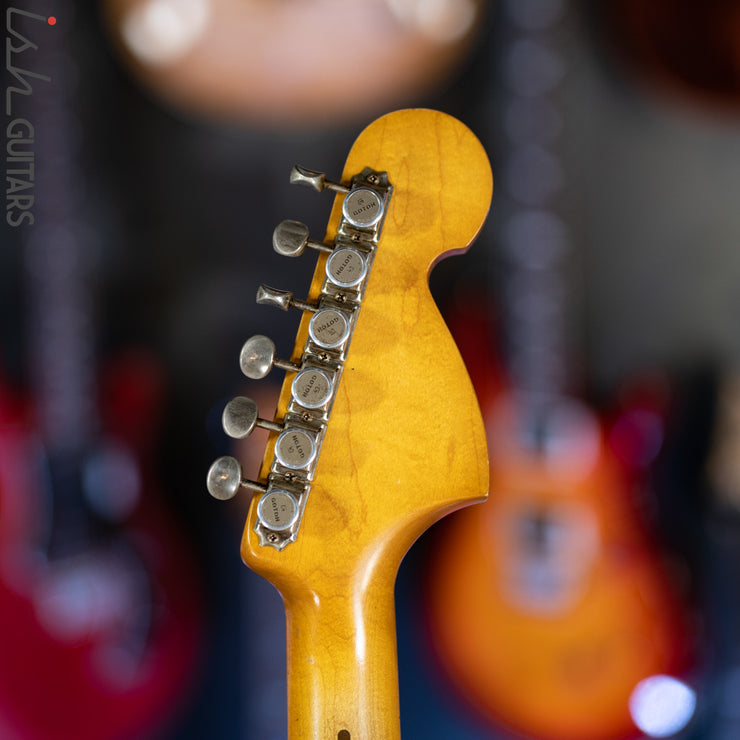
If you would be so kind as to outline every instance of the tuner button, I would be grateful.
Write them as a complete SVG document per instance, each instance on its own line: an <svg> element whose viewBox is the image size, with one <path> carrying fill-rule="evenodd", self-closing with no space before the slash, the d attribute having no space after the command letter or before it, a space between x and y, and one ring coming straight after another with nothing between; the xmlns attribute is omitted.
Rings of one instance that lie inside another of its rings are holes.
<svg viewBox="0 0 740 740"><path fill-rule="evenodd" d="M289 220L284 220L274 229L272 241L274 250L280 255L293 257L302 254L309 241L309 230L307 226L299 221Z"/></svg>
<svg viewBox="0 0 740 740"><path fill-rule="evenodd" d="M234 497L238 490L242 482L242 469L240 464L235 458L228 456L223 456L214 461L209 470L207 476L207 488L211 496L220 500L228 500Z"/></svg>
<svg viewBox="0 0 740 740"><path fill-rule="evenodd" d="M222 423L224 431L232 438L239 439L246 437L252 432L258 420L258 408L256 403L251 399L240 395L229 401L224 410L222 416Z"/></svg>
<svg viewBox="0 0 740 740"><path fill-rule="evenodd" d="M279 532L289 529L297 520L299 513L298 502L292 494L285 490L277 488L271 488L260 500L257 506L257 515L260 522L265 528Z"/></svg>
<svg viewBox="0 0 740 740"><path fill-rule="evenodd" d="M293 296L292 292L275 289L265 285L260 285L257 292L256 301L258 304L271 305L278 307L287 312L293 300Z"/></svg>
<svg viewBox="0 0 740 740"><path fill-rule="evenodd" d="M345 218L349 223L358 228L370 228L379 222L383 214L383 202L379 194L371 188L359 187L349 192L343 201L342 211Z"/></svg>
<svg viewBox="0 0 740 740"><path fill-rule="evenodd" d="M276 348L274 343L269 337L262 335L255 335L246 341L241 350L239 360L241 369L244 375L251 379L260 379L265 377L270 371L274 365L275 353Z"/></svg>
<svg viewBox="0 0 740 740"><path fill-rule="evenodd" d="M307 226L299 221L289 220L285 220L276 227L273 233L273 247L276 252L283 256L293 257L301 255L307 246L320 251L331 252L333 248L329 245L309 239L309 230Z"/></svg>
<svg viewBox="0 0 740 740"><path fill-rule="evenodd" d="M299 428L291 428L283 431L278 437L275 444L275 457L281 465L292 470L299 470L305 468L314 460L317 450L314 436L306 430Z"/></svg>
<svg viewBox="0 0 740 740"><path fill-rule="evenodd" d="M365 259L360 252L349 247L342 247L333 251L326 262L326 275L336 286L348 288L357 285L365 278L367 271Z"/></svg>
<svg viewBox="0 0 740 740"><path fill-rule="evenodd" d="M291 306L306 311L316 311L317 307L304 301L294 299L292 292L275 289L265 285L260 285L257 292L256 300L257 304L272 305L287 311Z"/></svg>
<svg viewBox="0 0 740 740"><path fill-rule="evenodd" d="M314 342L323 348L335 348L342 344L349 335L350 329L349 320L343 312L333 308L326 308L318 311L313 315L309 323L309 335Z"/></svg>
<svg viewBox="0 0 740 740"><path fill-rule="evenodd" d="M325 174L318 172L296 165L292 169L290 175L290 183L306 185L320 192L327 188L338 192L348 192L349 188L339 183L335 183L327 180Z"/></svg>
<svg viewBox="0 0 740 740"><path fill-rule="evenodd" d="M227 403L222 415L222 425L226 434L235 439L241 439L249 435L253 430L255 426L274 431L280 431L284 428L278 423L259 418L257 405L252 399L242 396L237 396Z"/></svg>
<svg viewBox="0 0 740 740"><path fill-rule="evenodd" d="M262 335L255 335L245 342L240 353L240 366L243 373L248 378L257 380L265 377L274 365L285 370L296 371L300 370L300 365L284 360L275 357L275 344L269 337Z"/></svg>
<svg viewBox="0 0 740 740"><path fill-rule="evenodd" d="M333 391L331 378L325 371L311 367L300 371L293 380L291 389L293 396L298 403L305 408L312 409L318 408L326 404L331 397Z"/></svg>

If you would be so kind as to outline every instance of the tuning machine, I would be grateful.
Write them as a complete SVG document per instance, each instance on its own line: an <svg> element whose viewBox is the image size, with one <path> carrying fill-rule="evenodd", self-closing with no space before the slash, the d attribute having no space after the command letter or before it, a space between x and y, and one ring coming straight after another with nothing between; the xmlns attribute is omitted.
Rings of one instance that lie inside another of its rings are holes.
<svg viewBox="0 0 740 740"><path fill-rule="evenodd" d="M274 366L287 371L299 371L301 366L292 362L275 357L276 349L274 342L268 337L264 335L254 335L246 341L241 350L239 361L241 370L246 377L256 380L266 377Z"/></svg>
<svg viewBox="0 0 740 740"><path fill-rule="evenodd" d="M291 171L290 182L308 186L317 191L332 190L341 196L341 217L337 223L332 244L311 239L308 227L299 221L285 220L274 229L272 240L274 250L282 256L297 257L310 248L320 253L318 264L325 274L320 286L307 300L296 299L292 292L261 285L257 291L256 302L286 310L296 308L306 313L308 335L298 359L298 345L293 352L296 361L277 358L275 342L260 333L249 338L241 349L239 363L244 376L256 380L266 377L275 366L287 372L290 394L279 421L259 418L256 402L244 396L236 396L224 408L222 422L225 433L240 440L260 426L272 433L268 447L273 450L265 484L244 479L239 461L232 457L219 457L210 468L207 479L208 490L216 499L232 498L242 486L262 493L256 503L257 521L254 528L262 545L269 545L279 550L295 540L312 482L359 312L363 301L392 189L386 173L367 168L352 177L350 185L329 181L323 173L297 166Z"/></svg>
<svg viewBox="0 0 740 740"><path fill-rule="evenodd" d="M260 427L270 431L282 431L283 426L275 421L270 421L259 417L257 404L250 398L243 396L237 396L228 402L222 413L222 426L227 435L235 439L241 439L251 434L255 427Z"/></svg>
<svg viewBox="0 0 740 740"><path fill-rule="evenodd" d="M292 169L290 175L290 183L308 186L319 192L327 189L341 193L348 193L350 188L340 183L329 181L324 173L318 172L296 165Z"/></svg>
<svg viewBox="0 0 740 740"><path fill-rule="evenodd" d="M328 189L346 195L342 204L342 213L345 220L351 227L362 230L372 230L380 223L384 215L388 189L387 174L374 172L368 168L353 179L351 187L327 180L325 174L294 165L290 175L290 184L300 184L308 186L319 192Z"/></svg>
<svg viewBox="0 0 740 740"><path fill-rule="evenodd" d="M274 486L268 486L244 479L240 463L232 456L223 456L214 461L207 474L207 489L214 498L221 500L228 500L234 497L241 487L249 488L263 494L257 506L257 514L260 524L271 533L282 533L291 528L299 518L301 509L297 494L286 489ZM264 540L272 544L280 540L275 534L268 534ZM280 544L284 546L285 540Z"/></svg>
<svg viewBox="0 0 740 740"><path fill-rule="evenodd" d="M309 228L304 223L294 220L284 220L274 229L272 240L274 251L283 256L294 257L301 255L307 247L320 251L329 252L333 251L333 246L309 238Z"/></svg>
<svg viewBox="0 0 740 740"><path fill-rule="evenodd" d="M275 344L271 339L263 335L255 335L245 342L240 355L240 367L245 376L251 379L263 379L274 366L295 373L291 386L292 396L299 405L307 409L318 409L327 406L333 395L335 372L331 367L304 366L275 357Z"/></svg>
<svg viewBox="0 0 740 740"><path fill-rule="evenodd" d="M362 240L358 237L352 241L356 243L352 245L329 245L309 238L309 230L307 226L299 221L285 220L278 225L273 233L273 249L282 256L295 257L301 255L307 247L329 254L325 269L327 278L338 288L353 288L362 282L367 274L367 251L356 245ZM283 297L281 307L285 301Z"/></svg>
<svg viewBox="0 0 740 740"><path fill-rule="evenodd" d="M350 305L345 309L330 305L319 306L295 299L290 291L284 291L261 285L257 293L257 303L276 306L286 311L291 307L314 313L309 322L308 332L311 339L317 346L323 349L340 350L350 336L354 308Z"/></svg>
<svg viewBox="0 0 740 740"><path fill-rule="evenodd" d="M256 297L256 303L263 305L271 305L285 311L292 307L305 311L314 312L318 310L318 305L295 299L292 292L273 288L264 284L259 286Z"/></svg>
<svg viewBox="0 0 740 740"><path fill-rule="evenodd" d="M294 471L304 470L314 461L317 451L317 438L318 430L291 423L284 424L259 418L257 405L252 399L238 395L225 406L222 416L222 422L225 433L234 439L241 439L251 434L256 426L279 433L275 443L275 459L283 468Z"/></svg>
<svg viewBox="0 0 740 740"><path fill-rule="evenodd" d="M243 477L241 465L234 457L227 456L217 458L209 469L207 476L207 489L214 498L221 500L228 500L234 497L241 486L262 493L267 493L267 486L259 482L248 480Z"/></svg>

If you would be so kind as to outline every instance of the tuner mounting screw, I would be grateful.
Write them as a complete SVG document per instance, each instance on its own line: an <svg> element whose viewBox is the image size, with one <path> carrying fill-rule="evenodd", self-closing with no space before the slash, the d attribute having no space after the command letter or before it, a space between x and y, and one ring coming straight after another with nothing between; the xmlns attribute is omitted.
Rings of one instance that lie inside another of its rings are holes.
<svg viewBox="0 0 740 740"><path fill-rule="evenodd" d="M378 182L378 178L376 174L372 174L367 177L367 181L373 184L375 184Z"/></svg>
<svg viewBox="0 0 740 740"><path fill-rule="evenodd" d="M325 352L323 352L318 355L318 358L323 362L327 362L329 359L329 355Z"/></svg>
<svg viewBox="0 0 740 740"><path fill-rule="evenodd" d="M359 242L361 238L359 234L355 233L351 237L353 242Z"/></svg>
<svg viewBox="0 0 740 740"><path fill-rule="evenodd" d="M347 298L346 294L342 293L340 293L336 295L336 300L341 303L342 303L346 302Z"/></svg>
<svg viewBox="0 0 740 740"><path fill-rule="evenodd" d="M311 414L304 412L301 417L303 421L307 423L312 421L313 418Z"/></svg>
<svg viewBox="0 0 740 740"><path fill-rule="evenodd" d="M275 534L271 534L267 536L268 541L272 542L273 543L277 541L278 540L278 536Z"/></svg>

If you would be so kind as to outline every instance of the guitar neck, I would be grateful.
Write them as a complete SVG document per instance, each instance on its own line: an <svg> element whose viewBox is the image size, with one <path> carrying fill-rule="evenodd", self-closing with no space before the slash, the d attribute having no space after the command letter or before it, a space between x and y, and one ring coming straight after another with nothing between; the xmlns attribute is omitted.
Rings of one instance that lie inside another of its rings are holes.
<svg viewBox="0 0 740 740"><path fill-rule="evenodd" d="M288 667L288 740L310 739L333 740L400 740L400 731L393 582L394 574L376 578L368 585L355 576L350 582L336 581L334 593L312 594L286 600Z"/></svg>
<svg viewBox="0 0 740 740"><path fill-rule="evenodd" d="M400 740L393 586L400 562L415 540L443 515L486 497L489 474L485 432L476 397L459 353L428 289L429 270L444 256L465 251L481 227L491 200L492 175L486 154L470 130L451 117L427 109L392 112L370 125L352 146L336 196L306 301L295 301L290 293L262 286L257 299L284 308L294 306L303 311L290 361L274 359L270 340L260 335L247 341L239 360L255 380L275 365L286 372L274 420L258 419L255 402L240 396L228 403L223 415L224 430L240 439L258 423L271 431L258 482L245 479L238 459L218 458L207 475L209 491L218 498L231 498L241 486L258 491L250 506L240 549L244 562L278 588L285 600L288 630L289 740ZM300 222L282 222L273 245L287 255L317 244L303 240ZM330 186L322 174L296 167L291 177L320 190ZM301 391L306 375L327 392L322 404ZM351 270L357 270L358 282L342 287Z"/></svg>

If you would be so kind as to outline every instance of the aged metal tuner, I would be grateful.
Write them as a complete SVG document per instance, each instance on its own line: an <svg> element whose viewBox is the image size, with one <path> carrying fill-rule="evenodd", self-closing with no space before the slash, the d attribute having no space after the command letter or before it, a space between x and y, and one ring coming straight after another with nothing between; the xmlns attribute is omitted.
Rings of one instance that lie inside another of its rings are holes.
<svg viewBox="0 0 740 740"><path fill-rule="evenodd" d="M208 472L207 479L207 489L214 498L221 500L228 500L234 497L240 488L244 487L262 493L266 493L268 489L267 485L257 482L243 479L241 464L232 456L223 456L214 461Z"/></svg>
<svg viewBox="0 0 740 740"><path fill-rule="evenodd" d="M300 371L300 365L276 357L276 348L274 342L268 337L264 335L255 335L246 341L241 350L239 360L241 370L246 377L257 380L267 376L274 366L287 371Z"/></svg>
<svg viewBox="0 0 740 740"><path fill-rule="evenodd" d="M307 247L320 251L331 252L334 246L309 239L309 228L301 222L293 220L284 220L274 229L272 241L274 251L283 256L295 257L301 255Z"/></svg>
<svg viewBox="0 0 740 740"><path fill-rule="evenodd" d="M290 175L290 183L304 185L311 187L319 192L328 189L336 192L347 193L350 188L341 184L327 180L325 174L318 172L297 165L292 168Z"/></svg>
<svg viewBox="0 0 740 740"><path fill-rule="evenodd" d="M234 457L221 457L212 464L207 477L208 491L218 499L230 499L242 486L258 492L256 531L261 544L281 550L297 537L325 435L353 333L361 308L392 189L386 174L367 169L353 177L350 186L330 181L324 174L296 166L291 172L290 182L312 187L316 191L331 190L344 195L341 217L332 244L310 239L308 227L297 221L285 220L275 228L272 240L275 251L284 256L297 257L309 248L321 253L321 290L306 301L295 299L292 292L261 285L257 292L256 302L287 310L292 307L310 313L307 337L293 352L294 361L277 358L274 341L260 333L248 339L242 347L239 362L245 377L256 380L266 377L274 366L284 370L290 390L289 400L280 421L259 418L256 402L244 396L237 396L226 405L222 418L223 429L231 438L244 439L258 426L271 432L273 452L266 483L244 480L239 462Z"/></svg>

